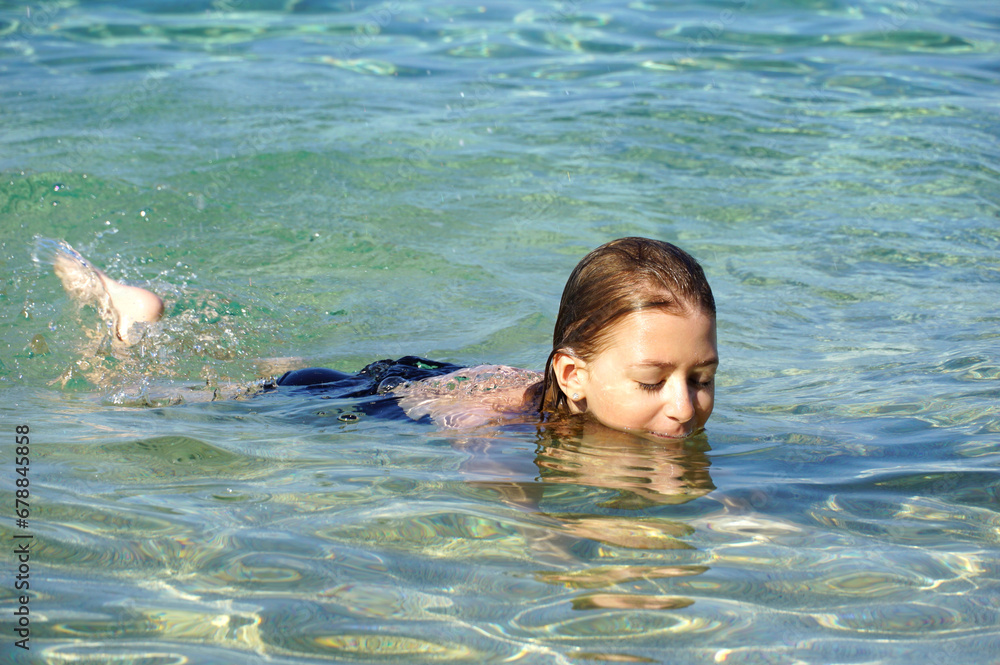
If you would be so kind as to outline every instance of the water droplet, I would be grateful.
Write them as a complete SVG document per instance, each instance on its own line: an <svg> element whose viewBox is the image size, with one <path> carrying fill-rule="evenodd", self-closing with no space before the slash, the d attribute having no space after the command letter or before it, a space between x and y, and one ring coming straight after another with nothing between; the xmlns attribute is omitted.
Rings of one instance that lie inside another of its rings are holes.
<svg viewBox="0 0 1000 665"><path fill-rule="evenodd" d="M43 355L49 353L49 348L43 334L36 334L31 340L28 346L29 354L30 356L39 355Z"/></svg>

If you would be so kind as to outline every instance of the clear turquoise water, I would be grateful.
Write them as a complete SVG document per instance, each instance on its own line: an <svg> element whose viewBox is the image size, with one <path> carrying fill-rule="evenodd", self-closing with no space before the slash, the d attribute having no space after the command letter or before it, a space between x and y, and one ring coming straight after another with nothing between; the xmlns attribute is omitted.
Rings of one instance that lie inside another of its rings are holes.
<svg viewBox="0 0 1000 665"><path fill-rule="evenodd" d="M744 2L388 3L256 0L95 2L0 3L0 313L0 413L3 418L0 655L19 663L620 662L705 663L990 663L1000 654L1000 510L998 130L1000 15L986 2L776 0ZM67 239L113 275L163 292L174 322L157 348L104 362L121 375L195 387L254 378L263 358L290 356L351 371L376 358L416 354L462 363L498 362L540 368L564 279L583 252L613 237L637 233L674 240L703 261L720 303L721 386L707 436L678 449L649 449L598 434L555 440L525 426L456 435L413 423L333 418L345 405L291 397L141 409L141 385L105 391L77 376L64 387L51 383L77 360L96 314L73 311L55 278L30 261L35 234ZM13 648L13 426L31 425L32 651Z"/></svg>

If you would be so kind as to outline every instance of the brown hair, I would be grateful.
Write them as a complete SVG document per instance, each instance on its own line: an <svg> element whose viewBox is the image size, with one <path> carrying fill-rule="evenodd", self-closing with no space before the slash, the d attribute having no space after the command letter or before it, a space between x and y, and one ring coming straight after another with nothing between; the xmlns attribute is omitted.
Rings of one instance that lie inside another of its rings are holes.
<svg viewBox="0 0 1000 665"><path fill-rule="evenodd" d="M552 350L546 364L539 411L556 411L566 406L567 399L554 376L553 360L557 352L564 352L587 361L600 350L614 323L631 312L649 308L660 308L672 313L680 314L697 308L714 318L716 313L713 294L701 267L695 259L673 244L663 241L637 237L625 237L602 245L583 258L570 275L564 289L554 330Z"/></svg>

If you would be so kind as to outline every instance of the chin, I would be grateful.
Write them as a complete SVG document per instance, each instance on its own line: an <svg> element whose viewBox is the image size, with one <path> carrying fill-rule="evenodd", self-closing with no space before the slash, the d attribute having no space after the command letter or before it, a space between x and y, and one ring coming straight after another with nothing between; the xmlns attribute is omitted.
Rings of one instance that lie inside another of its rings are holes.
<svg viewBox="0 0 1000 665"><path fill-rule="evenodd" d="M650 430L631 430L635 433L656 439L663 440L669 440L674 441L683 440L689 436L694 432L683 432L675 434L661 432Z"/></svg>
<svg viewBox="0 0 1000 665"><path fill-rule="evenodd" d="M648 440L663 441L682 441L698 430L697 429L692 432L685 429L670 431L653 430L641 427L621 426L612 428L625 433Z"/></svg>
<svg viewBox="0 0 1000 665"><path fill-rule="evenodd" d="M662 431L649 429L631 428L627 428L624 430L648 439L663 441L681 441L697 435L703 434L705 430L703 426L694 425L690 430L686 429L678 431Z"/></svg>
<svg viewBox="0 0 1000 665"><path fill-rule="evenodd" d="M673 431L664 431L649 429L639 426L631 426L605 423L595 418L591 418L590 421L604 429L648 440L666 442L679 442L684 440L691 436L702 432L703 428L695 426L689 431L685 428Z"/></svg>

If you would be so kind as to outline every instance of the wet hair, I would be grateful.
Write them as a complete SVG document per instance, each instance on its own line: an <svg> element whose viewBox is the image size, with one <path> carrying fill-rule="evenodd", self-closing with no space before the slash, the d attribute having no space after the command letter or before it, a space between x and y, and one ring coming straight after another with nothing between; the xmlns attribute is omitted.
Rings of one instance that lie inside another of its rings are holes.
<svg viewBox="0 0 1000 665"><path fill-rule="evenodd" d="M569 277L563 292L553 335L553 346L545 367L539 411L554 412L567 407L567 398L556 380L553 361L557 353L563 352L588 362L602 347L612 330L613 325L629 313L650 308L658 308L673 314L686 314L693 311L700 311L714 318L716 313L714 297L701 267L693 257L671 243L641 237L627 237L612 241L592 251L580 261Z"/></svg>

